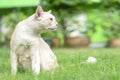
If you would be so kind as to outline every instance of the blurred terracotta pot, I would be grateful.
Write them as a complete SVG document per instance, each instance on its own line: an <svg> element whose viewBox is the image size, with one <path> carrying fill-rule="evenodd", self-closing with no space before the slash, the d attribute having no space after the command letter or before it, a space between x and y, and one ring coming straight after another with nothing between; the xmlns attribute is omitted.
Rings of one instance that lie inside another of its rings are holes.
<svg viewBox="0 0 120 80"><path fill-rule="evenodd" d="M65 45L69 47L85 47L89 45L90 41L89 37L69 37L65 38Z"/></svg>
<svg viewBox="0 0 120 80"><path fill-rule="evenodd" d="M55 37L57 38L52 38L51 41L51 46L54 47L60 47L61 43L61 42L60 38L59 38Z"/></svg>
<svg viewBox="0 0 120 80"><path fill-rule="evenodd" d="M114 47L120 47L120 38L116 39L113 39L109 40L108 44L109 42L109 46Z"/></svg>

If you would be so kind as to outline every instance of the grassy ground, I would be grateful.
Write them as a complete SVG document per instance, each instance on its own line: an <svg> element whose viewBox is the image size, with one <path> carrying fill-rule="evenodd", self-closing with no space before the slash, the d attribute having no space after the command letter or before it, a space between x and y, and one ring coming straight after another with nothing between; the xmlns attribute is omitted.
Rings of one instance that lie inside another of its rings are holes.
<svg viewBox="0 0 120 80"><path fill-rule="evenodd" d="M120 80L120 49L118 48L94 49L81 48L77 49L67 48L53 49L53 50L58 58L58 63L59 61L60 67L57 69L56 69L54 74L52 74L49 72L47 72L41 71L40 75L37 76L35 75L31 72L18 72L16 76L11 75L10 70L10 65L9 52L9 48L3 47L4 48L0 48L0 80ZM97 58L98 62L94 64L87 63L86 61L89 56L93 56Z"/></svg>

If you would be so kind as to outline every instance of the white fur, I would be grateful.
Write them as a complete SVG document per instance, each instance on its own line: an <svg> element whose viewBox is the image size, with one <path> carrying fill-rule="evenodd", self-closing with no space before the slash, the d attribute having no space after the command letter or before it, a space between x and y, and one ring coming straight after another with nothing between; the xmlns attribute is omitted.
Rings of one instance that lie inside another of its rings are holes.
<svg viewBox="0 0 120 80"><path fill-rule="evenodd" d="M48 71L52 70L58 66L57 59L56 57L50 48L45 42L39 35L40 34L47 31L52 30L57 28L57 23L54 16L49 12L44 12L40 6L38 6L37 10L36 8L36 13L31 16L28 18L18 23L12 35L10 44L11 50L10 54L11 60L11 70L13 74L16 74L17 70L17 65L20 64L21 64L24 69L30 69L37 74L41 73L40 72L40 69L42 69L46 71ZM51 17L54 20L50 20Z"/></svg>

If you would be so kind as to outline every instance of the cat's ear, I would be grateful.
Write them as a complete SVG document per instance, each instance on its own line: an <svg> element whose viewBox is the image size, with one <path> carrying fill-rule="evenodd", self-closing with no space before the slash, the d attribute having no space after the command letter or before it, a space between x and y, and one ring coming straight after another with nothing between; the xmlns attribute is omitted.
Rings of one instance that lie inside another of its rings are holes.
<svg viewBox="0 0 120 80"><path fill-rule="evenodd" d="M36 10L36 17L40 17L42 15L43 11L42 7L40 6L38 6Z"/></svg>
<svg viewBox="0 0 120 80"><path fill-rule="evenodd" d="M53 10L49 10L48 13L51 13L52 11Z"/></svg>

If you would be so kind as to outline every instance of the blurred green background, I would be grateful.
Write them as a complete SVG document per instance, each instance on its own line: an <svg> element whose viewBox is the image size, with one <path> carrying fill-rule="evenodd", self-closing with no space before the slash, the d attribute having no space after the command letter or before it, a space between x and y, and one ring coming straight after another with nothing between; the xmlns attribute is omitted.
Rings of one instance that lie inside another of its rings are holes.
<svg viewBox="0 0 120 80"><path fill-rule="evenodd" d="M55 15L59 24L59 29L55 31L42 34L43 37L48 44L54 47L68 46L69 47L91 47L95 48L104 47L120 47L120 0L0 0L0 46L6 45L10 46L9 45L10 38L16 24L20 21L26 18L34 13L36 8L38 5L42 5L42 6L45 11L52 10L52 14Z"/></svg>

